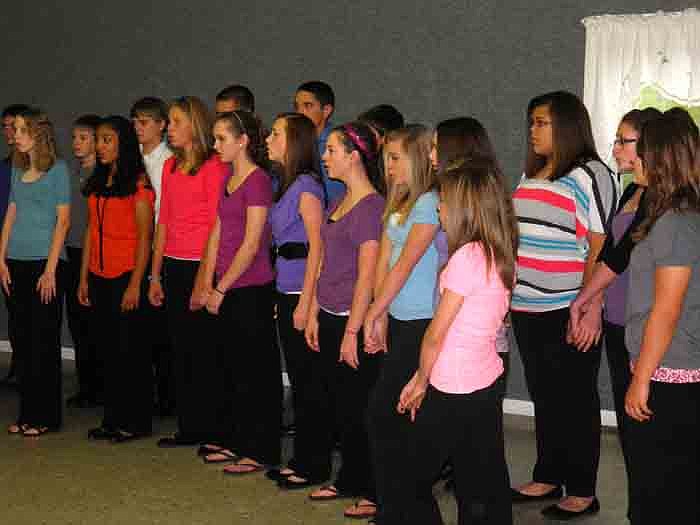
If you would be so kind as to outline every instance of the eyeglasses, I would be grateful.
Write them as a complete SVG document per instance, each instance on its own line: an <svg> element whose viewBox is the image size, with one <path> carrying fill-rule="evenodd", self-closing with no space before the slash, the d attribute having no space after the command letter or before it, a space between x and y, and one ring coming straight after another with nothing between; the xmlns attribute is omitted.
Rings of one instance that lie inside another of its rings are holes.
<svg viewBox="0 0 700 525"><path fill-rule="evenodd" d="M624 147L626 144L635 143L639 140L635 138L616 138L614 141L614 145L622 147Z"/></svg>

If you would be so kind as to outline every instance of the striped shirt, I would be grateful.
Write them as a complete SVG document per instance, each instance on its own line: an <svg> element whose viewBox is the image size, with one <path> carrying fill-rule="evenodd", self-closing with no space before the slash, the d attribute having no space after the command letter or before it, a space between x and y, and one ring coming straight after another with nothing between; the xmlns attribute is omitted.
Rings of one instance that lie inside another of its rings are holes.
<svg viewBox="0 0 700 525"><path fill-rule="evenodd" d="M592 179L582 168L576 168L565 176L554 181L523 177L513 196L519 227L519 242L516 286L512 296L512 310L531 312L545 312L567 308L576 296L581 286L589 247L588 236L589 232L605 234L604 220L616 206L617 189L613 178L602 163L592 162L587 165L593 169L604 210L599 210L594 196Z"/></svg>

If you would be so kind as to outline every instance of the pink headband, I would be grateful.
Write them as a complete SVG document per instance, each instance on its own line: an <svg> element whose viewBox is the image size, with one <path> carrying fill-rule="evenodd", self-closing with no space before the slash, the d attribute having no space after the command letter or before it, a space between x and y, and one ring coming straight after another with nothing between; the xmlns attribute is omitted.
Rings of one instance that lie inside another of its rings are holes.
<svg viewBox="0 0 700 525"><path fill-rule="evenodd" d="M343 126L343 129L355 146L361 151L368 157L372 156L370 155L369 149L364 141L358 134L352 126L348 124Z"/></svg>

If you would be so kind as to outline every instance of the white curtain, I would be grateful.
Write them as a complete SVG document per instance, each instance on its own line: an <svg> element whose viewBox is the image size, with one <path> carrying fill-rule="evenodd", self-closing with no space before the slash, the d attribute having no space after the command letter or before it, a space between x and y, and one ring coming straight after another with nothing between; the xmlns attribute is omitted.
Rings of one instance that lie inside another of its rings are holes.
<svg viewBox="0 0 700 525"><path fill-rule="evenodd" d="M634 108L641 91L645 86L653 86L666 98L691 106L700 105L700 10L691 8L681 12L671 13L658 12L653 14L592 16L582 20L586 30L586 45L584 91L584 102L590 112L597 148L602 157L609 159L619 120L626 112Z"/></svg>

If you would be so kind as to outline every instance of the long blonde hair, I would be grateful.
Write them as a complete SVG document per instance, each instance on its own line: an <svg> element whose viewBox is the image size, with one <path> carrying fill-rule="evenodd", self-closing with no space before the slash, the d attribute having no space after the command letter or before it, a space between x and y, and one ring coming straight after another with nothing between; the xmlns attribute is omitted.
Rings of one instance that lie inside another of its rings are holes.
<svg viewBox="0 0 700 525"><path fill-rule="evenodd" d="M388 197L383 219L385 224L394 213L399 213L398 223L403 225L419 197L435 186L435 180L430 159L432 133L430 129L420 124L413 124L387 134L386 143L400 141L403 152L408 156L409 162L408 184L398 184L393 181L388 180L389 188ZM387 164L385 147L385 167Z"/></svg>
<svg viewBox="0 0 700 525"><path fill-rule="evenodd" d="M442 224L448 238L448 250L451 255L464 245L471 242L477 242L482 246L487 258L487 273L494 264L505 287L512 292L515 282L517 249L518 245L518 229L512 200L503 176L493 160L485 157L473 157L452 162L437 176L442 201L446 204L448 210L446 224Z"/></svg>
<svg viewBox="0 0 700 525"><path fill-rule="evenodd" d="M34 165L32 166L31 159L29 153L23 153L14 148L13 155L13 165L22 170L26 170L32 167L41 172L46 172L53 166L57 159L57 151L53 125L45 113L36 108L29 108L16 115L23 119L27 127L28 132L34 141Z"/></svg>
<svg viewBox="0 0 700 525"><path fill-rule="evenodd" d="M207 107L201 99L193 96L186 96L175 99L170 105L170 108L178 107L187 117L191 123L193 136L192 147L192 156L193 164L187 173L191 175L196 174L200 167L209 159L212 154L213 137L212 133L213 121L212 117ZM178 165L183 165L185 162L185 151L179 148L173 148Z"/></svg>

